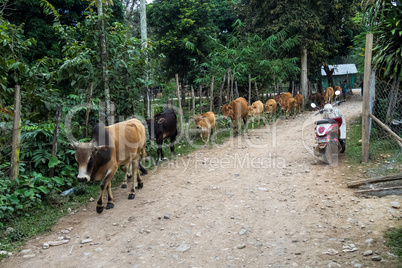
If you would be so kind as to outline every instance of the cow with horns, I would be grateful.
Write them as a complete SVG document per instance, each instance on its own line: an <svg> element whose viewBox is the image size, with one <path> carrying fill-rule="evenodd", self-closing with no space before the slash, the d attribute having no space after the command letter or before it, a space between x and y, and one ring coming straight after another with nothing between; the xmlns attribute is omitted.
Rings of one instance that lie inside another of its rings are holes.
<svg viewBox="0 0 402 268"><path fill-rule="evenodd" d="M77 177L79 182L97 181L101 180L100 191L100 196L97 202L96 211L101 214L104 208L103 203L103 197L106 189L108 193L108 201L105 209L110 209L114 207L114 201L111 189L111 181L119 166L125 172L124 182L122 188L126 188L128 168L131 163L132 169L132 174L134 177L133 184L128 199L135 199L135 182L137 178L138 188L142 188L143 184L141 180L139 169L144 173L147 171L139 164L141 156L144 160L146 156L145 148L146 144L146 137L145 128L139 120L135 119L125 121L108 126L99 123L93 128L91 141L86 143L81 143L75 142L71 145L75 148L75 157L79 167L79 173Z"/></svg>

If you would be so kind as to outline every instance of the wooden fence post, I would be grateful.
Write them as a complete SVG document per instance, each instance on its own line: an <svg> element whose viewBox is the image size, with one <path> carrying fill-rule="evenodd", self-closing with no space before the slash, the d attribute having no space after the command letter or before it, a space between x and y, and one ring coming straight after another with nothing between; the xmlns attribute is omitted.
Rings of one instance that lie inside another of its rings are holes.
<svg viewBox="0 0 402 268"><path fill-rule="evenodd" d="M54 131L54 135L53 140L51 157L56 157L57 155L58 140L59 132L60 121L62 112L62 108L63 107L59 106L56 113L55 127ZM54 168L53 166L50 170L50 177L53 177L54 175Z"/></svg>
<svg viewBox="0 0 402 268"><path fill-rule="evenodd" d="M372 55L373 37L372 33L366 35L365 55L364 72L364 80L363 85L364 87L363 92L362 115L362 163L367 163L369 160L369 113L370 91L370 81L371 67Z"/></svg>
<svg viewBox="0 0 402 268"><path fill-rule="evenodd" d="M212 76L211 85L210 101L210 111L213 111L214 103L214 96L213 92L214 86L214 76Z"/></svg>
<svg viewBox="0 0 402 268"><path fill-rule="evenodd" d="M15 89L14 112L13 126L12 135L12 147L11 164L11 168L9 176L10 180L14 180L19 177L19 162L20 146L21 124L20 118L21 106L21 101L20 86L16 84Z"/></svg>
<svg viewBox="0 0 402 268"><path fill-rule="evenodd" d="M176 83L177 95L179 108L180 124L180 129L182 134L183 132L184 127L183 124L183 112L181 102L180 90L180 86L179 81L178 74L176 74Z"/></svg>

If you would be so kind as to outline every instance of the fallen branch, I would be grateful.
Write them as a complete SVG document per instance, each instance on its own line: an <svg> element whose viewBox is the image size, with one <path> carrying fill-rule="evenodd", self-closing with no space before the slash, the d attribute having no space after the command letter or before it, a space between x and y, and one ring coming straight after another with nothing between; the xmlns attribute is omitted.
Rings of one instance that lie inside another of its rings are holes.
<svg viewBox="0 0 402 268"><path fill-rule="evenodd" d="M397 173L399 174L394 174L380 177L376 177L362 180L357 181L353 181L347 184L348 188L351 188L359 186L367 183L371 183L389 181L398 180L402 179L402 173Z"/></svg>
<svg viewBox="0 0 402 268"><path fill-rule="evenodd" d="M402 189L402 186L395 186L397 187L381 188L375 189L371 189L363 190L355 191L355 193L362 193L371 192L388 191Z"/></svg>

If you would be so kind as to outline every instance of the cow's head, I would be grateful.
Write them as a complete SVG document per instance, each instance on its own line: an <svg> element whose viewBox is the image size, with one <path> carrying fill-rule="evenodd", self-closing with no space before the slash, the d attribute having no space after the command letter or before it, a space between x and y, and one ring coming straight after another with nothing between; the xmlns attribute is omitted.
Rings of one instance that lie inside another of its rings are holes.
<svg viewBox="0 0 402 268"><path fill-rule="evenodd" d="M108 150L109 146L106 145L98 146L92 141L87 143L80 143L74 142L72 145L75 150L75 158L77 162L79 167L79 171L76 179L80 182L87 182L91 180L91 176L93 172L94 167L98 157L101 152L105 152ZM100 157L104 158L103 156Z"/></svg>
<svg viewBox="0 0 402 268"><path fill-rule="evenodd" d="M272 112L273 109L272 104L268 103L267 102L264 106L264 109L267 114L271 112Z"/></svg>
<svg viewBox="0 0 402 268"><path fill-rule="evenodd" d="M222 106L222 112L224 119L225 119L229 118L227 117L234 118L234 113L233 108L229 105L225 104L223 105Z"/></svg>
<svg viewBox="0 0 402 268"><path fill-rule="evenodd" d="M200 129L198 128L204 129L209 127L209 121L205 119L207 118L207 117L203 115L195 115L195 116L190 118L190 119L194 119L196 124L196 128Z"/></svg>
<svg viewBox="0 0 402 268"><path fill-rule="evenodd" d="M248 106L248 115L250 116L254 116L255 114L255 107L253 105L249 105L251 106Z"/></svg>
<svg viewBox="0 0 402 268"><path fill-rule="evenodd" d="M146 120L148 129L149 137L150 140L155 140L159 135L163 135L163 123L165 120L165 118L151 118L153 119L148 119Z"/></svg>

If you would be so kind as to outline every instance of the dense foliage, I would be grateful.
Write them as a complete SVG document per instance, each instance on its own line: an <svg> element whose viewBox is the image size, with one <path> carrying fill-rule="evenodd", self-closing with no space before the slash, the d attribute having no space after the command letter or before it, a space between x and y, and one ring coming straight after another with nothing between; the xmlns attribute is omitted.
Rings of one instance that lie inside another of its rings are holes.
<svg viewBox="0 0 402 268"><path fill-rule="evenodd" d="M73 117L71 127L74 136L80 139L91 133L89 129L102 117L102 106L103 92L101 88L102 80L100 68L98 16L93 7L86 2L86 8L81 10L79 20L72 22L72 18L67 20L71 23L63 24L63 14L59 14L60 9L45 1L34 1L32 10L42 10L41 15L37 18L52 22L51 30L56 53L49 51L46 57L34 60L42 44L35 46L37 42L35 38L26 38L31 34L24 24L14 25L3 17L0 21L0 55L1 114L0 130L3 134L0 139L0 157L1 161L0 174L2 178L0 186L0 222L4 223L16 216L26 214L29 209L42 206L43 203L52 203L49 197L76 184L75 175L76 169L73 151L70 147L64 123L65 116L79 105L88 106L89 88L93 88L89 123L86 127L85 116L85 109L78 109ZM123 117L117 119L123 120L141 109L139 90L146 83L141 78L145 68L145 50L141 49L141 42L130 33L130 29L114 19L112 6L105 5L104 13L107 23L106 32L109 68L108 73L112 99L117 103L115 113ZM7 179L10 166L12 117L15 85L21 86L22 118L20 165L20 176L14 180ZM51 158L56 110L60 105L62 109L62 121L58 138L58 154ZM50 176L50 168L54 168L54 176Z"/></svg>
<svg viewBox="0 0 402 268"><path fill-rule="evenodd" d="M102 74L100 48L101 20L105 21L105 29L107 56L107 74L111 98L115 105L116 122L135 115L141 117L144 113L145 87L162 87L164 96L172 97L175 90L174 75L178 72L182 85L207 86L215 75L215 91L222 85L223 76L230 69L235 81L242 87L248 87L248 74L252 77L254 84L260 88L293 80L297 82L300 72L300 46L307 46L309 53L309 69L311 75L324 64L336 62L336 56L347 54L351 38L359 31L365 33L367 25L375 25L370 29L375 35L374 65L384 77L393 78L401 76L401 5L383 1L374 1L363 10L357 9L359 3L349 0L321 1L203 0L155 0L147 6L149 33L148 48L143 48L139 36L138 1L103 0L103 15L99 17L96 11L96 1L78 0L21 0L17 1L1 1L0 6L0 208L0 228L15 217L28 214L30 209L41 207L45 204L55 205L55 201L51 197L75 185L76 166L66 133L67 127L71 127L74 136L78 139L88 139L91 127L104 116L105 93L103 89L104 78ZM20 176L14 180L8 178L11 152L11 133L14 105L14 88L17 84L21 87L22 109L22 124L20 166ZM57 155L51 158L55 126L55 116L59 106L63 108ZM74 110L71 126L66 125L65 116ZM368 16L376 23L368 24L361 21ZM354 46L357 54L362 53L361 39L359 45ZM86 107L90 107L89 117L86 113ZM54 176L49 172L52 167L54 171ZM151 145L149 151L156 149Z"/></svg>

